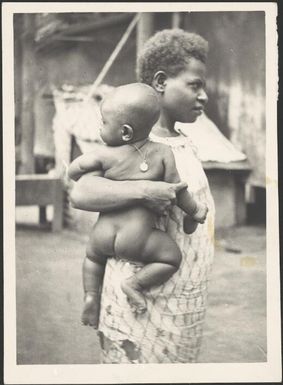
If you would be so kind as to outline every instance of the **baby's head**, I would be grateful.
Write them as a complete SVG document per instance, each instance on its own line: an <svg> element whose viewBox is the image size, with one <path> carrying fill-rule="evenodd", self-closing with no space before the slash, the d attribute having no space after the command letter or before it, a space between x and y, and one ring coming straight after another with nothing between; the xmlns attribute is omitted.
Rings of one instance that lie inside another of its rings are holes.
<svg viewBox="0 0 283 385"><path fill-rule="evenodd" d="M103 121L103 125L101 129L101 138L108 146L119 146L124 144L131 143L147 138L153 126L158 120L160 113L160 109L159 100L157 95L153 88L145 84L139 83L131 83L133 84L124 85L116 88L106 96L101 105L101 113Z"/></svg>

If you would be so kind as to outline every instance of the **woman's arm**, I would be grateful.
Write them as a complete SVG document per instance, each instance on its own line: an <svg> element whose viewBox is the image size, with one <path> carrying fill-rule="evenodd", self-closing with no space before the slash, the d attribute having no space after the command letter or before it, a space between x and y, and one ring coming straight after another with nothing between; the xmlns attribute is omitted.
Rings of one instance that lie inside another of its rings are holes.
<svg viewBox="0 0 283 385"><path fill-rule="evenodd" d="M164 155L164 160L163 158L164 166L164 181L171 183L176 183L180 182L180 177L178 172L176 166L174 155L171 149L167 146L163 147ZM184 189L177 194L177 200L176 204L187 214L193 216L197 209L197 203L187 189Z"/></svg>
<svg viewBox="0 0 283 385"><path fill-rule="evenodd" d="M197 202L189 192L188 189L182 189L177 195L176 204L187 214L184 218L183 228L186 233L190 234L195 231L198 223L204 223L207 215L208 209L206 204L202 202ZM180 177L176 168L175 159L173 153L170 148L166 148L164 152L164 168L165 166L164 180L167 182L171 182L176 183L180 181Z"/></svg>
<svg viewBox="0 0 283 385"><path fill-rule="evenodd" d="M101 173L97 172L84 175L75 183L70 195L71 204L75 208L88 211L105 212L133 205L141 204L153 210L159 214L164 214L169 207L176 202L176 193L188 186L185 182L175 183L170 183L154 181L114 181L101 177Z"/></svg>

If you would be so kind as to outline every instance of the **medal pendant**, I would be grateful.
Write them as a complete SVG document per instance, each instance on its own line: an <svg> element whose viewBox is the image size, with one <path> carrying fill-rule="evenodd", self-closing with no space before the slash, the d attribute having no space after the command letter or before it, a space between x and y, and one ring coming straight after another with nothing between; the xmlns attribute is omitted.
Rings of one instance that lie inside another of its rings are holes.
<svg viewBox="0 0 283 385"><path fill-rule="evenodd" d="M143 161L140 165L140 169L142 172L146 172L149 168L148 163L147 165L146 161Z"/></svg>

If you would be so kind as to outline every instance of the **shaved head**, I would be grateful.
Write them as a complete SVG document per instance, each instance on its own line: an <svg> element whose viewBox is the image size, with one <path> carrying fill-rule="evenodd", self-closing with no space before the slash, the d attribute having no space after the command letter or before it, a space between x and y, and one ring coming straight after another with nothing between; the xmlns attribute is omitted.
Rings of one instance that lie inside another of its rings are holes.
<svg viewBox="0 0 283 385"><path fill-rule="evenodd" d="M117 124L127 124L132 127L136 138L139 139L148 135L152 127L158 120L160 113L160 106L158 96L152 87L142 83L133 83L118 87L108 94L103 101L101 107L102 115L106 115L110 113L114 116L117 121Z"/></svg>

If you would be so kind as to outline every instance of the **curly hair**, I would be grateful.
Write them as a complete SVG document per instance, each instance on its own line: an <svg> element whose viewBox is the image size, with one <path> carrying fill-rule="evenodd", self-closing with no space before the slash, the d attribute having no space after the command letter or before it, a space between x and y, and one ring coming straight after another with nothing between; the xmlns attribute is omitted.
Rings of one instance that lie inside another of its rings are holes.
<svg viewBox="0 0 283 385"><path fill-rule="evenodd" d="M191 58L195 58L205 63L208 50L208 42L199 35L194 33L188 33L181 29L165 29L158 32L149 39L144 45L137 59L137 75L138 81L151 85L155 73L161 70L165 71L168 75L173 77L178 75L188 63Z"/></svg>

